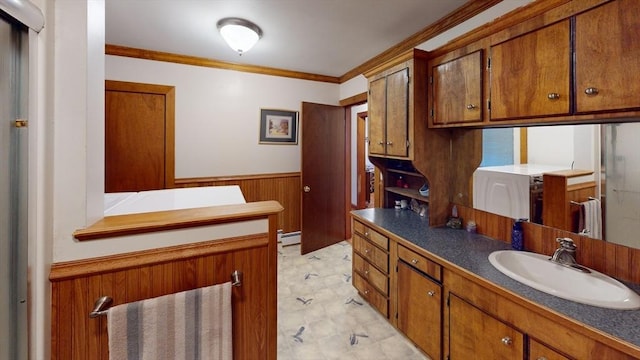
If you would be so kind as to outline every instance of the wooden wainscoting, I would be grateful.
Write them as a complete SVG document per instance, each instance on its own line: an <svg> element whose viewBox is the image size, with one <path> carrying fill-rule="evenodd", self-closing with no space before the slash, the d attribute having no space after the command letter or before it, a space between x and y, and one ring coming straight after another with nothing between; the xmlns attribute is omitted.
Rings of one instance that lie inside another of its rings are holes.
<svg viewBox="0 0 640 360"><path fill-rule="evenodd" d="M638 270L640 262L640 249L633 248L587 237L571 232L529 222L523 223L525 249L533 252L551 255L558 246L555 239L559 237L567 237L572 239L578 248L576 255L578 263L621 280L640 284L640 274ZM475 220L478 233L506 242L510 242L513 219L464 206L457 205L459 214L463 219L465 225L468 220Z"/></svg>
<svg viewBox="0 0 640 360"><path fill-rule="evenodd" d="M278 215L278 229L282 229L284 233L299 231L301 230L301 176L299 172L285 173L215 177L189 178L175 179L175 187L221 186L222 185L239 185L247 202L252 202L268 200L276 200L284 207L284 211Z"/></svg>
<svg viewBox="0 0 640 360"><path fill-rule="evenodd" d="M238 270L243 273L242 286L232 288L233 345L234 359L251 359L276 360L276 315L277 311L276 288L276 253L275 236L271 241L268 233L198 243L69 262L52 264L50 277L52 288L52 309L51 360L108 360L108 340L106 315L91 319L88 314L93 310L95 300L104 295L113 297L114 305L141 300L206 286L228 282L233 271Z"/></svg>

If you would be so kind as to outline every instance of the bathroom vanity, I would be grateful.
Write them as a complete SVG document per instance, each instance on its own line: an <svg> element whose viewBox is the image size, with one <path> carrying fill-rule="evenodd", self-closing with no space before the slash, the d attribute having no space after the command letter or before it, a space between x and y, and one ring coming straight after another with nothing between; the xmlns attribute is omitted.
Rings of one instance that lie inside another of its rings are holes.
<svg viewBox="0 0 640 360"><path fill-rule="evenodd" d="M363 297L374 305L388 321L433 359L617 359L640 359L640 310L617 310L584 305L547 294L520 283L504 275L490 264L488 257L493 251L511 249L508 243L465 231L429 226L428 220L412 211L376 208L352 211L354 252L353 283ZM356 258L360 258L365 265L356 266ZM636 292L640 289L638 285L628 284Z"/></svg>

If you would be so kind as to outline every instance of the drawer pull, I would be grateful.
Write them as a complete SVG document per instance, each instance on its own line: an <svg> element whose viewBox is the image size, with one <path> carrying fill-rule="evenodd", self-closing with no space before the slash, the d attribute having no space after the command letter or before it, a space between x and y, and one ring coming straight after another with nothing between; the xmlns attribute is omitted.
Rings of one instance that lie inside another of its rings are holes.
<svg viewBox="0 0 640 360"><path fill-rule="evenodd" d="M585 89L585 94L588 95L598 95L599 92L597 88L591 87Z"/></svg>
<svg viewBox="0 0 640 360"><path fill-rule="evenodd" d="M368 278L369 272L367 269L364 273L366 278L367 276Z"/></svg>
<svg viewBox="0 0 640 360"><path fill-rule="evenodd" d="M469 104L465 107L469 110L473 110L477 108L477 106L473 104Z"/></svg>
<svg viewBox="0 0 640 360"><path fill-rule="evenodd" d="M504 345L509 346L512 344L512 339L510 337L506 336L502 338L501 341Z"/></svg>
<svg viewBox="0 0 640 360"><path fill-rule="evenodd" d="M428 296L429 296L433 297L435 294L435 292L433 291L429 291L427 292Z"/></svg>
<svg viewBox="0 0 640 360"><path fill-rule="evenodd" d="M419 262L418 259L413 259L412 258L411 263L415 265L416 264Z"/></svg>
<svg viewBox="0 0 640 360"><path fill-rule="evenodd" d="M557 93L549 93L548 95L548 99L551 100L558 100L560 97L561 96Z"/></svg>
<svg viewBox="0 0 640 360"><path fill-rule="evenodd" d="M366 236L364 237L369 237L369 232L367 231L365 231L364 235Z"/></svg>
<svg viewBox="0 0 640 360"><path fill-rule="evenodd" d="M369 254L370 250L369 249L365 249L364 252L365 254Z"/></svg>
<svg viewBox="0 0 640 360"><path fill-rule="evenodd" d="M549 360L544 356L540 356L542 357L538 357L537 360Z"/></svg>
<svg viewBox="0 0 640 360"><path fill-rule="evenodd" d="M364 291L364 294L367 295L369 294L369 290L368 289Z"/></svg>

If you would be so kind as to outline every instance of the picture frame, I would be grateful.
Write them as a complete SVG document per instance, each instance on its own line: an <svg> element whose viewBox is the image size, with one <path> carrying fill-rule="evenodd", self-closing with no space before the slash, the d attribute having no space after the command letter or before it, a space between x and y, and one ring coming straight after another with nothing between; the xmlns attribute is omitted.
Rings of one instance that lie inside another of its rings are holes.
<svg viewBox="0 0 640 360"><path fill-rule="evenodd" d="M298 111L272 109L260 109L260 125L259 144L275 144L296 145L298 142Z"/></svg>

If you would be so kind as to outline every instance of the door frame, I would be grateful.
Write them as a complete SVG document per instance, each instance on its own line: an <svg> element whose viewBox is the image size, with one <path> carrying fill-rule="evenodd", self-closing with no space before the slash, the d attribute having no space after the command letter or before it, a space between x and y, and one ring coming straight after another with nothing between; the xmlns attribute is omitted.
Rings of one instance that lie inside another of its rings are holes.
<svg viewBox="0 0 640 360"><path fill-rule="evenodd" d="M366 123L368 115L368 111L364 111L357 113L357 119L356 123L357 133L356 137L357 145L356 144L357 173L356 177L359 186L357 188L357 201L356 208L359 209L367 208L366 197L369 187L365 169L365 159L367 155L365 151L366 131Z"/></svg>
<svg viewBox="0 0 640 360"><path fill-rule="evenodd" d="M345 214L346 218L345 239L350 239L352 231L352 226L350 213L352 205L351 200L351 169L352 165L351 156L352 156L351 151L352 144L351 137L352 130L351 111L351 107L364 104L368 102L368 92L363 92L345 99L340 100L339 104L345 108L346 133L345 154L346 162L345 160L346 172L345 186L346 190L345 193L347 198L345 202L346 204Z"/></svg>

